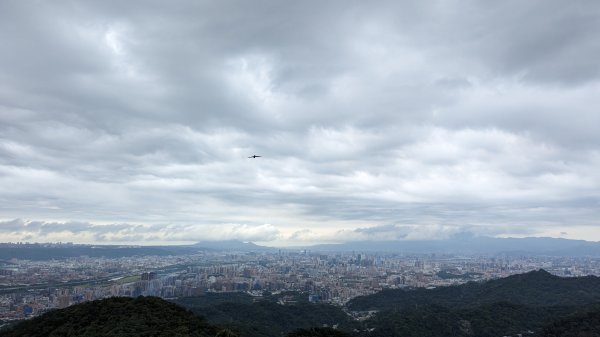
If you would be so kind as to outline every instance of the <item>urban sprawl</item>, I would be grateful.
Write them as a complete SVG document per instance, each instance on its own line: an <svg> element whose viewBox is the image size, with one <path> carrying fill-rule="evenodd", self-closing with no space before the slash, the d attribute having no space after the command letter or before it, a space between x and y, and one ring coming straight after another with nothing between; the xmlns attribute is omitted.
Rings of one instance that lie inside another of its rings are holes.
<svg viewBox="0 0 600 337"><path fill-rule="evenodd" d="M12 260L0 262L0 320L7 321L34 317L54 308L62 308L82 302L116 296L158 296L166 299L191 296L201 296L211 292L245 292L258 298L266 293L296 291L305 294L310 301L343 305L353 297L371 294L387 288L420 287L431 288L503 277L542 268L555 275L566 276L600 275L600 260L591 258L531 257L502 256L410 255L352 252L342 253L278 250L257 253L231 252L202 252L180 256L145 256L110 258L81 257L47 261Z"/></svg>

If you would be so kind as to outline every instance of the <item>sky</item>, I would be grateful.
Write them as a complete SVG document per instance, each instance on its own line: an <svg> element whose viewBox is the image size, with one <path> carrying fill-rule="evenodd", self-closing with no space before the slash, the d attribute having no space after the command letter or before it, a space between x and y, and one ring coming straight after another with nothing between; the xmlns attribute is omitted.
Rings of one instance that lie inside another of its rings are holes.
<svg viewBox="0 0 600 337"><path fill-rule="evenodd" d="M471 1L243 1L67 1L1 0L0 13L0 241L154 244L177 244L211 240L240 240L275 246L287 246L365 240L445 239L463 233L500 237L547 236L600 241L600 2L591 0Z"/></svg>

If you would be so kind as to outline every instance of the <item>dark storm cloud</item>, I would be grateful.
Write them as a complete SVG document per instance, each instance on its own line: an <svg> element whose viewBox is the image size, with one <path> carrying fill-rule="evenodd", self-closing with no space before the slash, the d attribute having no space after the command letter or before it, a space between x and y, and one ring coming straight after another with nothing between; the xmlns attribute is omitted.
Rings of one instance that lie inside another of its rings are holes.
<svg viewBox="0 0 600 337"><path fill-rule="evenodd" d="M600 4L592 1L506 1L491 4L472 1L381 1L377 5L356 1L301 2L247 1L145 1L57 2L7 1L0 3L0 153L0 220L4 238L74 237L89 241L186 241L181 229L194 233L187 240L205 237L287 241L335 240L338 231L351 240L389 234L401 238L446 236L465 230L493 235L522 233L525 227L535 233L561 235L560 227L579 226L569 234L579 235L598 223L600 204L600 167L599 107ZM247 160L252 153L265 157Z"/></svg>

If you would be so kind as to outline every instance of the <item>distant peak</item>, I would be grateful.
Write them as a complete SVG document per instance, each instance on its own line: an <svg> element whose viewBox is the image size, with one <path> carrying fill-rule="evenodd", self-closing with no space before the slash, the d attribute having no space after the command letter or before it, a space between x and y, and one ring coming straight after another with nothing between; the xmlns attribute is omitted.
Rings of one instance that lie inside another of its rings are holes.
<svg viewBox="0 0 600 337"><path fill-rule="evenodd" d="M238 240L224 240L222 241L204 241L198 242L193 245L196 247L217 250L231 250L250 251L268 249L267 247L260 246L255 244L251 242L246 242Z"/></svg>
<svg viewBox="0 0 600 337"><path fill-rule="evenodd" d="M543 269L539 269L537 270L533 270L526 273L520 274L522 277L527 278L554 278L558 276L556 276Z"/></svg>

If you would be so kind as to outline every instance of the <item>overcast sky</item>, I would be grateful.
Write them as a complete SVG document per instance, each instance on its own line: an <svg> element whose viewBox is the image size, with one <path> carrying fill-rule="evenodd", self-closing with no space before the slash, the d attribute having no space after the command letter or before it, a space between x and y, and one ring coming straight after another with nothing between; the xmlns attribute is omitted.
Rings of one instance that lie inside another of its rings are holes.
<svg viewBox="0 0 600 337"><path fill-rule="evenodd" d="M44 1L2 0L0 10L0 241L60 241L111 243L173 243L228 239L248 240L272 246L359 240L445 238L463 232L495 236L546 236L600 240L600 1L323 1ZM248 160L253 153L264 157Z"/></svg>

